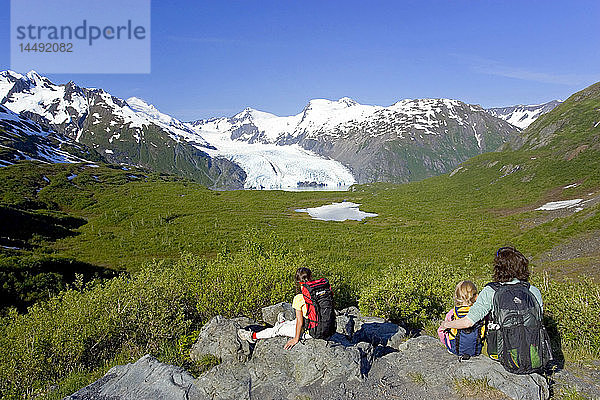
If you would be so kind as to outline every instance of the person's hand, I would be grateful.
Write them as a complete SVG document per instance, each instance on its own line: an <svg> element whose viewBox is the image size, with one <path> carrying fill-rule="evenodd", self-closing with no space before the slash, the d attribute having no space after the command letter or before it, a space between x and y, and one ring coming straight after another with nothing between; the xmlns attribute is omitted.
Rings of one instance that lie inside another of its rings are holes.
<svg viewBox="0 0 600 400"><path fill-rule="evenodd" d="M293 338L289 340L288 341L284 346L284 349L290 349L295 346L298 342L299 340L295 338Z"/></svg>
<svg viewBox="0 0 600 400"><path fill-rule="evenodd" d="M442 321L439 328L440 330L445 331L447 329L448 329L445 324L446 322L447 321Z"/></svg>

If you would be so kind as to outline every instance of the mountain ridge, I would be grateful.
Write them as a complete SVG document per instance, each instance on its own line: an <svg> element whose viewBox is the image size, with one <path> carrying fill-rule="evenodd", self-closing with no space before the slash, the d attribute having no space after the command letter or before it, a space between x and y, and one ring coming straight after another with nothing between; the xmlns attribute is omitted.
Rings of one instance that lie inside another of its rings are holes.
<svg viewBox="0 0 600 400"><path fill-rule="evenodd" d="M359 183L378 181L403 182L420 179L449 171L461 162L474 155L495 150L511 136L519 132L517 128L502 120L487 114L481 106L467 104L453 99L407 99L396 102L388 107L359 104L346 96L336 101L324 99L313 99L296 115L282 117L249 108L233 116L190 122L201 136L215 132L236 142L275 144L280 146L296 144L327 158L335 159L348 167Z"/></svg>
<svg viewBox="0 0 600 400"><path fill-rule="evenodd" d="M480 106L449 99L404 99L387 106L361 104L347 96L337 100L311 99L299 114L283 117L248 107L233 116L184 122L160 111L153 105L136 97L120 99L101 89L81 88L72 81L57 86L33 70L24 75L11 71L2 71L0 75L0 103L36 122L87 146L97 152L109 163L137 165L190 178L214 188L294 188L303 182L335 189L353 184L382 181L399 183L422 179L450 171L472 156L497 149L505 143L517 141L519 129L504 120L512 117L497 118Z"/></svg>
<svg viewBox="0 0 600 400"><path fill-rule="evenodd" d="M115 164L126 164L145 167L160 172L172 173L195 180L213 188L237 189L242 187L246 175L239 166L224 158L212 158L203 150L209 150L208 144L197 137L190 128L176 120L149 111L139 112L130 107L127 102L101 89L80 87L71 81L65 84L57 85L33 71L24 75L10 71L2 71L0 75L0 103L12 111L25 116L49 130L57 132L100 153L107 162ZM133 100L134 106L142 106Z"/></svg>

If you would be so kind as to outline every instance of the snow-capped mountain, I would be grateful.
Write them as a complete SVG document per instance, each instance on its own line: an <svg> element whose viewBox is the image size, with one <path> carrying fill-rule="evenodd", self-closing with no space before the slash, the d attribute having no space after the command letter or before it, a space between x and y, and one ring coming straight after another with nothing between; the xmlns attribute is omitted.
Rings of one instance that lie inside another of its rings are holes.
<svg viewBox="0 0 600 400"><path fill-rule="evenodd" d="M194 179L212 187L229 188L241 188L245 179L245 174L239 166L224 158L213 159L204 151L211 146L195 134L193 129L175 119L160 113L154 107L134 98L129 99L131 103L113 96L101 89L81 88L71 81L63 85L58 85L32 71L24 75L11 71L0 72L0 103L14 112L29 118L42 126L64 135L97 151L109 162L138 165L162 172L174 173Z"/></svg>
<svg viewBox="0 0 600 400"><path fill-rule="evenodd" d="M489 114L480 106L466 104L456 100L438 99L402 100L388 107L360 104L349 98L345 97L335 101L320 99L311 100L301 113L291 116L279 117L272 114L248 108L232 117L196 121L191 124L201 136L213 144L218 140L239 143L275 145L280 147L294 145L340 162L349 169L359 183L378 181L402 182L419 179L449 171L468 158L483 152L495 150L518 131L515 127Z"/></svg>
<svg viewBox="0 0 600 400"><path fill-rule="evenodd" d="M39 126L65 136L94 150L109 162L133 164L163 172L173 173L194 179L212 187L227 188L293 188L299 186L315 186L333 188L359 183L379 181L402 182L421 179L449 171L468 158L481 153L495 150L519 131L516 127L494 116L479 106L448 99L402 100L390 106L363 105L347 97L334 101L322 99L311 100L301 112L295 115L282 117L249 108L229 118L217 118L186 123L161 112L140 98L119 99L101 89L81 88L73 82L58 85L32 71L24 75L9 71L0 72L0 104L17 113L36 122Z"/></svg>
<svg viewBox="0 0 600 400"><path fill-rule="evenodd" d="M185 124L165 114L161 113L154 107L137 98L131 98L126 101L131 107L137 111L145 114L157 124L163 126L174 127L180 131L180 137L195 146L201 146L205 152L215 159L225 158L239 165L244 171L246 175L243 187L253 189L292 189L305 186L318 186L322 188L337 189L351 185L356 182L349 170L337 161L323 158L297 145L282 146L264 142L249 142L233 139L218 132L208 131L199 132L192 124ZM271 114L254 111L258 119L276 117Z"/></svg>
<svg viewBox="0 0 600 400"><path fill-rule="evenodd" d="M535 105L518 105L506 107L492 108L486 110L492 115L502 119L522 129L526 128L539 117L544 114L549 112L562 103L562 101L554 100L546 103Z"/></svg>
<svg viewBox="0 0 600 400"><path fill-rule="evenodd" d="M41 126L24 116L16 114L0 104L0 166L9 165L21 160L34 160L53 163L58 162L65 163L95 161L99 159L98 155L91 151L84 145L77 143L66 137Z"/></svg>

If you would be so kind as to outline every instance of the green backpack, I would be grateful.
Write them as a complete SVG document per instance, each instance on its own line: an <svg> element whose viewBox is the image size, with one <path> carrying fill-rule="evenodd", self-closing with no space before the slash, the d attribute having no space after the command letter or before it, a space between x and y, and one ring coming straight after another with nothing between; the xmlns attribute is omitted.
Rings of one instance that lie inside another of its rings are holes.
<svg viewBox="0 0 600 400"><path fill-rule="evenodd" d="M541 307L536 299L529 289L530 284L526 282L520 282L516 284L502 284L494 282L488 284L495 292L493 299L493 305L487 334L488 352L491 358L498 360L508 372L518 374L543 373L548 363L553 359L548 335L543 325Z"/></svg>

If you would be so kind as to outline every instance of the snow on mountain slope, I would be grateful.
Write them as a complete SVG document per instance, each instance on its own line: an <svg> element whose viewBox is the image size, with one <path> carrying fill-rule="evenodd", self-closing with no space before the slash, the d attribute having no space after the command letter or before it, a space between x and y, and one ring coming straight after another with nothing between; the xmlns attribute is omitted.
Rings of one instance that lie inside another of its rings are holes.
<svg viewBox="0 0 600 400"><path fill-rule="evenodd" d="M139 98L119 99L100 89L80 88L72 82L58 86L31 70L24 76L11 71L5 71L0 74L1 104L41 124L92 147L110 162L135 164L202 179L209 175L203 170L210 169L211 185L222 181L223 173L245 187L263 188L279 188L294 187L300 183L332 187L375 181L405 182L447 172L469 157L496 149L517 131L515 127L491 115L479 106L448 99L428 99L402 100L388 107L360 104L346 96L338 100L314 99L298 114L282 117L249 108L229 118L220 118L184 123L166 114Z"/></svg>
<svg viewBox="0 0 600 400"><path fill-rule="evenodd" d="M9 165L21 160L34 160L52 163L64 163L87 162L85 158L70 153L63 148L69 147L76 150L81 155L88 151L67 138L46 129L25 117L14 113L0 104L0 166Z"/></svg>
<svg viewBox="0 0 600 400"><path fill-rule="evenodd" d="M123 127L135 130L139 133L153 123L164 129L176 141L181 141L183 137L194 135L193 131L184 124L174 118L160 112L154 107L135 97L129 98L126 102L113 96L101 89L82 89L77 87L71 82L65 85L57 85L33 71L28 72L25 76L11 71L3 71L0 75L0 97L6 107L17 113L28 112L41 116L49 125L70 125L89 115L90 109L96 106L107 111L111 118L110 125L116 131ZM97 112L92 114L92 125L99 124L101 120L101 114ZM83 128L79 127L74 135L76 139L80 139ZM18 90L13 90L16 82L25 87ZM134 136L138 144L143 135L139 134ZM67 129L67 133L73 134L73 129Z"/></svg>
<svg viewBox="0 0 600 400"><path fill-rule="evenodd" d="M10 71L0 72L0 95L5 106L13 111L37 118L39 122L65 133L74 139L82 141L92 146L110 161L138 164L139 160L130 154L131 144L158 152L162 148L173 148L156 156L157 162L162 164L178 162L183 153L190 154L188 150L179 149L179 145L188 145L211 157L238 164L247 174L243 185L247 188L296 188L300 182L337 188L355 183L351 173L338 162L321 157L297 146L284 146L253 144L245 142L234 143L231 139L212 136L212 144L205 140L196 128L159 111L156 107L136 97L131 97L125 101L115 97L101 89L78 88L72 81L65 85L57 85L33 71L23 75ZM246 110L231 119L242 125L247 120L254 121L266 130L280 130L289 125L288 121L267 113L251 110ZM174 143L156 134L159 130L166 133ZM140 150L135 153L144 155L148 150ZM231 168L222 164L219 169ZM209 168L217 163L208 163ZM298 122L291 118L294 125ZM196 157L192 154L184 157Z"/></svg>
<svg viewBox="0 0 600 400"><path fill-rule="evenodd" d="M204 150L211 146L185 124L160 112L154 107L136 98L130 98L129 103L101 89L79 87L72 81L65 84L56 84L32 71L24 75L9 71L0 72L0 104L56 132L85 145L110 163L136 165L162 172L177 174L215 188L235 189L243 187L245 174L240 167L226 159L212 159Z"/></svg>
<svg viewBox="0 0 600 400"><path fill-rule="evenodd" d="M402 138L411 133L438 135L444 133L444 121L438 117L444 113L459 124L466 124L465 119L458 108L462 107L464 103L448 99L408 99L400 101L388 107L360 104L349 98L345 97L335 101L320 99L311 100L301 113L291 116L282 117L249 108L230 118L222 118L196 121L191 123L201 135L206 131L216 131L241 141L285 144L300 136L304 139L316 139L328 136L333 139L346 137L348 132L363 124L371 125L394 124L396 136ZM368 133L372 136L384 135L385 131L369 129ZM486 112L481 107L469 105L471 112Z"/></svg>
<svg viewBox="0 0 600 400"><path fill-rule="evenodd" d="M486 109L490 114L494 116L502 119L522 129L525 129L539 117L544 114L550 111L562 103L563 101L555 100L550 102L537 105L520 105L505 107Z"/></svg>
<svg viewBox="0 0 600 400"><path fill-rule="evenodd" d="M177 133L183 139L206 152L212 157L226 158L241 166L247 176L244 184L244 188L263 189L283 189L298 188L298 182L325 185L329 188L340 188L355 183L351 173L339 163L333 160L327 160L297 146L277 146L272 144L252 143L236 141L215 131L204 130L200 135L193 126L181 122L172 117L162 113L152 106L140 99L133 97L126 100L130 107L136 111L145 114L156 124ZM286 118L281 119L275 115L255 110L247 109L233 117L240 123L247 121L254 121L266 129L284 129L288 123Z"/></svg>
<svg viewBox="0 0 600 400"><path fill-rule="evenodd" d="M188 141L192 141L200 147L211 147L208 143L191 128L186 124L166 114L162 113L152 105L148 104L143 100L136 97L131 97L126 100L128 106L139 116L143 116L148 122L152 122L172 134L172 138L178 141L183 140Z"/></svg>
<svg viewBox="0 0 600 400"><path fill-rule="evenodd" d="M281 146L298 145L304 149L328 159L336 160L348 168L359 183L378 181L403 182L447 172L466 159L483 152L495 150L517 131L515 127L491 115L479 106L448 99L409 99L400 101L390 106L362 105L349 98L345 97L335 101L320 99L311 100L300 114L282 117L248 108L232 117L196 121L190 123L200 135L217 147L216 139L231 140L241 147L242 143L257 144L273 144Z"/></svg>

